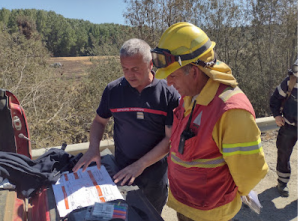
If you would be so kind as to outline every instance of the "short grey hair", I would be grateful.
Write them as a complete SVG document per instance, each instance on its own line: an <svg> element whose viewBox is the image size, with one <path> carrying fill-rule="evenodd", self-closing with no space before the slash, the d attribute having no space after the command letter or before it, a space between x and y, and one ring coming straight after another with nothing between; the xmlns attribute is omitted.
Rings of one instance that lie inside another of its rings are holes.
<svg viewBox="0 0 300 221"><path fill-rule="evenodd" d="M186 75L188 75L190 70L193 66L192 64L188 64L182 67L181 68L185 74Z"/></svg>
<svg viewBox="0 0 300 221"><path fill-rule="evenodd" d="M145 41L140 39L134 38L127 40L122 46L120 50L120 57L128 57L132 56L137 55L137 54L142 55L143 59L146 63L150 62L152 60L151 51L150 53L151 47Z"/></svg>

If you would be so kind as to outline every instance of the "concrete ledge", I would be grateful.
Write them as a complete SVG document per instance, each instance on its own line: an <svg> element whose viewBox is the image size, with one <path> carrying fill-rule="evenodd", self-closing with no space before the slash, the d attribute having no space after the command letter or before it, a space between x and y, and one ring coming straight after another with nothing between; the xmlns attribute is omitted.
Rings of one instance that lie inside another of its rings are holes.
<svg viewBox="0 0 300 221"><path fill-rule="evenodd" d="M261 132L265 132L270 130L274 130L278 128L273 117L267 117L263 118L259 118L255 120ZM67 146L65 151L73 155L76 155L81 152L81 153L85 153L89 146L89 142L85 142L87 143L72 144ZM100 151L102 151L107 148L114 154L114 140L112 139L108 139L106 140L102 140L100 144ZM47 150L51 149L51 147L49 148L33 149L32 152L32 158L35 159L44 154ZM55 148L61 148L61 146L56 146L58 147L52 147Z"/></svg>
<svg viewBox="0 0 300 221"><path fill-rule="evenodd" d="M73 155L76 155L81 152L81 153L85 153L89 146L89 142L85 142L87 143L83 143L67 145L65 151ZM107 147L114 155L114 143L113 139L110 139L106 140L102 140L100 144L100 151L102 151L106 149ZM37 158L52 148L56 148L60 149L61 147L62 146L57 146L55 147L43 148L37 149L33 149L32 152L32 159L36 159Z"/></svg>
<svg viewBox="0 0 300 221"><path fill-rule="evenodd" d="M264 118L260 118L256 119L256 122L258 126L262 133L263 132L264 132L272 130L278 129L278 127L275 121L274 117L266 117Z"/></svg>

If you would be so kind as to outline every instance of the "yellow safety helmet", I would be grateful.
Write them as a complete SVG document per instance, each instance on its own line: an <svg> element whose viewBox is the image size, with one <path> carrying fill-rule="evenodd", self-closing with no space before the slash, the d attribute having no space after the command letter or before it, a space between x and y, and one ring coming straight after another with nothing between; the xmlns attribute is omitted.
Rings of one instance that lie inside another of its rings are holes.
<svg viewBox="0 0 300 221"><path fill-rule="evenodd" d="M160 79L164 79L173 72L182 67L190 63L194 62L202 66L208 66L213 65L215 61L213 49L215 45L215 42L211 41L208 37L205 32L198 27L190 23L184 22L179 22L169 27L163 34L160 39L158 46L154 49L151 50L153 63L158 69L156 73L156 78Z"/></svg>

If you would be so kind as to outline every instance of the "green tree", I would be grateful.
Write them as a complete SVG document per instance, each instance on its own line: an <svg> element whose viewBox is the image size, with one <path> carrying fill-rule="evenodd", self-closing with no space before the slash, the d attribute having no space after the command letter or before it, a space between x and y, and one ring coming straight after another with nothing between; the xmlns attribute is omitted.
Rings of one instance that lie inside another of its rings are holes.
<svg viewBox="0 0 300 221"><path fill-rule="evenodd" d="M7 25L9 20L10 14L11 13L10 10L3 8L0 10L0 21L1 21L6 25Z"/></svg>

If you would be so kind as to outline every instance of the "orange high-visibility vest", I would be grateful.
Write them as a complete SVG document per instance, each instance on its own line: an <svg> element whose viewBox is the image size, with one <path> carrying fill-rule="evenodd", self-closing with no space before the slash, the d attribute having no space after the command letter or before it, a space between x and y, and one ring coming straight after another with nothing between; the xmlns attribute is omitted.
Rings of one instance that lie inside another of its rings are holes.
<svg viewBox="0 0 300 221"><path fill-rule="evenodd" d="M186 140L183 154L178 153L178 147L180 140L180 136L186 127L190 114L184 117L184 108L183 99L181 99L179 106L175 109L174 114L173 129L171 139L171 147L168 159L168 173L170 190L175 198L180 202L191 207L202 210L209 210L226 204L232 201L235 197L238 189L234 182L227 165L223 158L223 156L213 139L212 134L214 127L217 122L226 111L232 109L243 109L249 112L255 117L253 108L250 102L243 92L237 87L233 88L220 84L219 88L215 97L207 106L196 104L192 116L190 127L196 136Z"/></svg>

